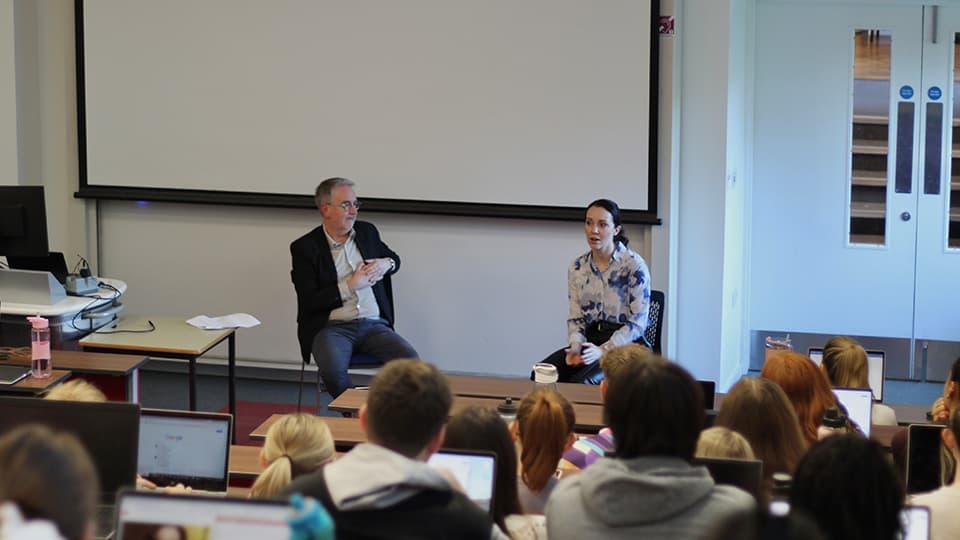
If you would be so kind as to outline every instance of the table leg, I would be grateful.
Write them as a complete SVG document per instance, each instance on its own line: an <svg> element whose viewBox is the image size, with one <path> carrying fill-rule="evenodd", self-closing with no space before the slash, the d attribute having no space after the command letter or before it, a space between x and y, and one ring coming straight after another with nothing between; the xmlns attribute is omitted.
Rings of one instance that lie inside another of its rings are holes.
<svg viewBox="0 0 960 540"><path fill-rule="evenodd" d="M230 336L228 340L228 386L229 412L233 415L234 421L234 426L236 426L237 419L236 412L236 380L235 376L236 350L236 332L234 331ZM234 429L232 443L236 445L236 429Z"/></svg>
<svg viewBox="0 0 960 540"><path fill-rule="evenodd" d="M189 408L192 412L197 410L196 399L196 357L190 357L189 362Z"/></svg>

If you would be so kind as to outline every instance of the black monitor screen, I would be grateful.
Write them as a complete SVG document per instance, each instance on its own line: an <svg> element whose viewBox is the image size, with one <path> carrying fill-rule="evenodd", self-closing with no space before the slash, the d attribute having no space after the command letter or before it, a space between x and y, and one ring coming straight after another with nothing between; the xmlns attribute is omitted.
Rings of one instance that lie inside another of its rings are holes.
<svg viewBox="0 0 960 540"><path fill-rule="evenodd" d="M0 186L0 256L45 257L49 253L45 208L44 191L42 186Z"/></svg>

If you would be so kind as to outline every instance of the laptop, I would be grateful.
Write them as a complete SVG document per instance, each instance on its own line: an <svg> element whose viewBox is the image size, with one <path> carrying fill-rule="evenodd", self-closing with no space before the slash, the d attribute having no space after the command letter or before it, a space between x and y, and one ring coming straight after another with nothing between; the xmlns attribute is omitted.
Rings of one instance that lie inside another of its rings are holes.
<svg viewBox="0 0 960 540"><path fill-rule="evenodd" d="M12 269L43 271L48 271L62 284L64 284L69 273L63 252L49 252L48 256L40 257L25 257L7 256L8 265Z"/></svg>
<svg viewBox="0 0 960 540"><path fill-rule="evenodd" d="M17 365L0 365L0 385L5 385L7 386L15 384L30 374L31 369L28 367Z"/></svg>
<svg viewBox="0 0 960 540"><path fill-rule="evenodd" d="M845 409L848 419L855 423L864 436L869 437L871 432L873 400L872 395L872 390L868 389L838 388L834 388L833 392L841 405Z"/></svg>
<svg viewBox="0 0 960 540"><path fill-rule="evenodd" d="M759 502L763 475L763 462L759 460L754 460L719 458L696 457L690 462L694 465L706 466L716 485L729 485L737 487L751 494Z"/></svg>
<svg viewBox="0 0 960 540"><path fill-rule="evenodd" d="M147 491L123 490L116 499L115 540L140 540L150 538L183 538L213 540L288 540L292 535L287 521L291 511L287 501L227 498L214 498L190 495L171 495Z"/></svg>
<svg viewBox="0 0 960 540"><path fill-rule="evenodd" d="M936 424L912 424L908 426L907 451L906 486L908 494L922 493L932 491L941 487L941 433L945 426Z"/></svg>
<svg viewBox="0 0 960 540"><path fill-rule="evenodd" d="M901 540L929 540L930 536L930 511L928 507L923 506L905 505L899 515L902 528Z"/></svg>
<svg viewBox="0 0 960 540"><path fill-rule="evenodd" d="M431 455L428 461L428 465L449 471L463 488L467 496L484 510L492 514L494 505L496 473L496 454L492 452L443 449Z"/></svg>
<svg viewBox="0 0 960 540"><path fill-rule="evenodd" d="M868 382L870 387L873 392L873 399L878 402L883 402L883 384L885 376L885 351L869 350L867 352L868 366ZM808 355L818 367L822 364L823 354L823 348L808 348Z"/></svg>
<svg viewBox="0 0 960 540"><path fill-rule="evenodd" d="M716 383L715 381L702 380L698 380L703 393L704 403L705 409L713 409L715 405Z"/></svg>
<svg viewBox="0 0 960 540"><path fill-rule="evenodd" d="M152 409L143 409L140 416L139 449L137 460L137 473L159 486L169 486L180 484L214 495L226 495L229 477L229 456L232 431L232 418L231 414Z"/></svg>

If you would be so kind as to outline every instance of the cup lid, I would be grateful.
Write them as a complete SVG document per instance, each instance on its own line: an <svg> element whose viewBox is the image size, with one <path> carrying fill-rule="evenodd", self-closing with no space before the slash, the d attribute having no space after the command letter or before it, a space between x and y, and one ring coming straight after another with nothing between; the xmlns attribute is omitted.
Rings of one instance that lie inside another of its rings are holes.
<svg viewBox="0 0 960 540"><path fill-rule="evenodd" d="M534 376L534 381L539 384L548 384L557 383L559 376L555 365L548 363L538 363L533 366Z"/></svg>

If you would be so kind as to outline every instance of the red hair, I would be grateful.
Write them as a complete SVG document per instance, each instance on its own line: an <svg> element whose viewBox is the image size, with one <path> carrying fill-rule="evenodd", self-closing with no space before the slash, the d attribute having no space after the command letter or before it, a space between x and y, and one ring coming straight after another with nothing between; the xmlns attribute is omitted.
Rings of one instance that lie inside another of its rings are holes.
<svg viewBox="0 0 960 540"><path fill-rule="evenodd" d="M547 389L538 389L527 394L519 405L516 419L521 448L522 481L533 491L538 492L542 490L555 472L566 448L567 442L574 431L575 419L573 407L565 397L557 392Z"/></svg>
<svg viewBox="0 0 960 540"><path fill-rule="evenodd" d="M827 408L836 405L836 400L826 375L807 356L788 350L776 350L769 353L761 372L761 376L777 384L783 389L796 411L804 437L810 443L817 442L817 429Z"/></svg>

